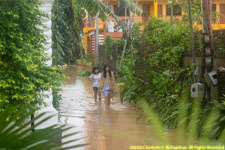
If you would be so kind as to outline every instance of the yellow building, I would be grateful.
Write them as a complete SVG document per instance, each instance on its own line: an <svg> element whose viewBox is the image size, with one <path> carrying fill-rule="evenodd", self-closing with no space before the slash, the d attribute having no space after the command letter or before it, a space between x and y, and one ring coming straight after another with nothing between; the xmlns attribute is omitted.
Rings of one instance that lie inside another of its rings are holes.
<svg viewBox="0 0 225 150"><path fill-rule="evenodd" d="M213 1L212 10L214 13L218 14L219 17L215 20L217 21L212 25L214 30L223 29L225 29L225 0L211 0ZM157 0L157 17L160 17L164 19L170 19L170 15L171 11L169 7L168 6L168 0ZM173 14L174 12L174 18L181 19L184 12L182 8L175 4ZM186 1L188 0L184 0Z"/></svg>
<svg viewBox="0 0 225 150"><path fill-rule="evenodd" d="M148 21L153 14L157 17L161 17L163 19L170 19L171 14L170 16L171 11L169 6L168 8L168 0L139 0L138 6L143 10L143 14L144 15L140 16L135 15L134 19L134 23L139 22L143 25ZM88 16L84 22L84 26L83 33L84 33L83 44L87 54L90 50L90 52L95 53L95 29L96 31L95 23L95 19ZM115 28L116 24L115 20L111 17L110 17L104 22L99 19L99 22L100 44L103 44L105 35L110 35L115 38L117 38L117 39L122 37L122 35L119 30L114 29L109 31L109 26L108 22L113 22L113 25ZM220 17L218 17L216 22L214 22L213 27L214 30L221 29L225 29L225 0L213 0L213 11L218 13ZM118 0L100 0L110 7L113 12L124 22L128 22L129 18L129 16L132 16L132 13L127 10L125 14L125 9L122 4L118 3ZM173 13L175 19L181 19L184 12L182 8L178 5L175 4ZM186 1L188 0L183 0Z"/></svg>
<svg viewBox="0 0 225 150"><path fill-rule="evenodd" d="M87 17L84 22L84 26L83 31L84 34L83 39L83 46L85 50L86 54L88 51L92 53L96 53L95 50L95 40L96 42L95 36L95 32L96 28L95 23L95 19L88 16ZM139 16L135 15L134 19L134 23L139 22L143 24L145 24L153 14L157 14L157 2L153 0L139 0L139 2L138 6L142 9L144 14L143 16ZM100 38L99 40L101 45L104 41L105 34L106 35L110 35L114 38L119 39L122 37L121 31L114 29L116 30L110 31L108 29L109 25L108 22L113 22L113 27L117 26L116 25L116 21L111 17L110 17L104 22L99 19L99 32ZM125 9L122 4L118 3L118 0L101 0L107 5L111 8L111 10L119 17L120 21L121 19L124 23L129 21L129 16L132 16L132 13L127 9L126 13L125 14Z"/></svg>

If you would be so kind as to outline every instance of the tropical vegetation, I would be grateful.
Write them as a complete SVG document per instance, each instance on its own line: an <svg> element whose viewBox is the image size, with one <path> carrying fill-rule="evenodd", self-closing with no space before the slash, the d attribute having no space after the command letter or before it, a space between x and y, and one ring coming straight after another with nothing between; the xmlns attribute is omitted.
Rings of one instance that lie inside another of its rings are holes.
<svg viewBox="0 0 225 150"><path fill-rule="evenodd" d="M192 104L190 106L190 102L188 102L188 94L187 90L184 90L181 95L180 100L178 105L179 105L177 117L178 118L177 122L177 126L174 139L172 141L166 132L162 122L160 120L158 115L154 111L152 107L148 102L143 99L139 99L138 105L142 108L144 112L150 120L157 135L159 139L159 143L162 145L163 149L174 149L175 147L178 149L184 149L186 146L186 149L224 149L225 133L224 129L220 132L221 134L217 136L217 138L212 139L212 133L215 133L215 128L219 127L216 121L221 120L219 116L220 110L216 108L210 111L207 115L202 118L201 113L202 108L201 107L202 102L201 99L194 99ZM200 119L203 122L199 123Z"/></svg>
<svg viewBox="0 0 225 150"><path fill-rule="evenodd" d="M134 37L135 40L133 45L140 50L135 50L137 51L135 59L136 59L136 63L140 63L147 68L141 68L146 70L141 72L137 72L135 74L140 76L135 76L133 72L128 65L132 65L130 61L125 61L122 70L123 70L122 74L127 76L121 80L126 84L121 86L121 101L131 101L136 103L139 97L144 97L146 101L150 103L155 110L156 110L165 125L166 125L170 128L175 126L177 117L174 113L176 109L176 105L178 104L179 96L183 89L183 84L191 82L190 69L188 68L182 68L181 63L182 52L186 49L188 49L190 44L188 38L189 40L190 35L187 31L190 29L186 26L180 25L175 25L171 28L169 22L158 19L152 17L150 21L146 24L142 33ZM171 47L170 38L172 34L173 44ZM128 55L126 59L130 59ZM135 32L140 33L138 30Z"/></svg>
<svg viewBox="0 0 225 150"><path fill-rule="evenodd" d="M65 134L62 136L57 136L72 128L68 126L62 125L54 125L41 129L40 130L40 126L49 119L54 116L45 117L46 113L42 113L38 115L33 119L28 118L35 112L31 111L23 113L27 111L21 104L16 106L8 106L6 110L0 113L0 120L1 118L0 127L0 149L5 150L12 149L35 150L40 150L47 149L45 150L71 149L87 145L88 144L74 144L72 143L80 139L66 140L65 139L74 135L78 134L78 132L74 132L69 134ZM39 128L37 131L36 128ZM33 126L29 125L33 124ZM61 140L64 139L64 141Z"/></svg>
<svg viewBox="0 0 225 150"><path fill-rule="evenodd" d="M58 67L47 66L46 63L50 58L48 58L43 45L45 42L45 38L43 32L44 31L36 26L43 26L41 17L48 17L39 10L38 7L41 3L37 0L33 0L29 1L23 0L18 1L12 0L7 1L0 1L0 31L1 29L0 38L0 106L0 111L4 111L7 105L12 105L23 104L25 108L29 108L32 109L37 108L38 105L43 105L44 103L43 99L45 95L43 91L46 91L60 87L63 76L60 72L61 69Z"/></svg>
<svg viewBox="0 0 225 150"><path fill-rule="evenodd" d="M0 0L0 94L0 149L63 149L74 148L80 146L84 146L84 144L67 147L66 144L76 141L77 139L61 143L56 143L62 139L78 133L73 133L59 137L54 137L55 135L70 129L70 127L55 125L39 130L34 130L52 116L42 118L45 114L38 115L34 118L30 118L40 106L44 106L45 91L53 90L54 100L53 104L55 108L59 109L59 100L61 97L58 93L65 77L62 73L62 68L57 65L69 64L76 61L91 67L94 63L90 61L92 56L84 56L81 44L82 24L82 20L86 15L86 11L92 16L100 15L98 16L104 20L108 15L114 16L118 24L123 29L124 35L123 40L119 41L115 40L110 37L106 38L106 55L112 55L112 48L113 42L117 44L120 50L118 59L121 65L118 73L119 77L119 81L123 83L120 88L120 96L122 102L127 101L139 106L142 108L155 128L164 144L170 144L167 137L163 133L165 128L177 128L178 140L178 144L193 144L197 138L200 144L214 144L218 145L223 144L225 136L225 130L224 100L220 103L215 102L210 105L204 105L200 99L190 99L188 90L190 85L193 81L192 76L192 71L195 66L188 68L182 66L182 56L184 52L191 49L191 34L187 16L184 15L183 22L177 21L175 24L152 17L149 22L145 25L144 30L140 30L140 24L134 24L131 31L131 27L121 23L117 16L106 6L97 0L55 0L53 6L53 16L48 16L42 13L38 8L41 4L39 0ZM45 28L41 19L45 17L52 17L53 45L53 66L47 66L46 63L50 60L45 53L44 44L46 43L42 28L36 28L41 27ZM137 13L142 13L131 0L121 0L126 7ZM194 23L199 21L198 9L200 4L197 2L192 5ZM144 72L138 72L135 68L140 64L145 67ZM85 69L80 75L87 76L91 72ZM202 35L196 32L198 39L195 41L202 41ZM187 134L188 139L186 142L183 136ZM199 44L199 50L203 47Z"/></svg>
<svg viewBox="0 0 225 150"><path fill-rule="evenodd" d="M197 66L184 67L182 60L183 54L191 50L192 48L190 26L185 14L183 20L176 20L176 24L171 24L171 22L156 18L152 16L148 23L145 25L143 30L140 30L140 25L134 24L132 31L132 38L128 40L128 44L121 68L118 73L120 76L119 81L123 83L120 87L120 96L122 102L127 101L138 105L141 101L151 106L151 108L157 115L161 123L163 128L169 129L178 128L179 126L179 108L181 108L180 101L183 91L190 88L190 86L194 81L192 71ZM216 102L206 105L205 103L201 103L201 111L199 111L200 117L196 119L198 128L198 136L203 129L203 125L206 117L216 109L218 110L215 128L210 129L210 133L208 133L211 139L218 139L223 133L225 128L224 123L225 116L224 113L224 105ZM187 114L188 121L191 116L190 112L193 105L196 100L192 99L188 94L186 95L187 103L181 106L187 110ZM195 34L195 47L198 51L202 51L202 36L200 32L196 31ZM194 3L194 1L191 9L194 17L193 22L197 23L201 17L197 14L199 3ZM215 42L219 42L219 40L215 38ZM147 111L146 106L143 110ZM117 60L121 63L121 59ZM151 116L149 120L152 120Z"/></svg>
<svg viewBox="0 0 225 150"><path fill-rule="evenodd" d="M79 58L84 56L84 51L81 44L81 40L83 24L83 20L87 14L94 18L98 13L98 17L104 20L109 16L114 17L120 27L121 28L125 29L121 21L112 11L112 10L103 3L97 0L55 0L53 8L53 28L52 26L53 34L53 64L58 65L62 65L66 63L68 64L72 62L74 63ZM125 7L130 8L134 12L141 14L142 12L140 8L134 3L130 0L121 0L120 2L124 4Z"/></svg>

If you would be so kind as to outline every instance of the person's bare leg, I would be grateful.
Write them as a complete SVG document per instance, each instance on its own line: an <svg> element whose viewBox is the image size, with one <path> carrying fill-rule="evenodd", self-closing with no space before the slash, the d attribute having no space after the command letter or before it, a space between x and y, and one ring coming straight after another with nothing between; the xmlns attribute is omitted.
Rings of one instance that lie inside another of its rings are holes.
<svg viewBox="0 0 225 150"><path fill-rule="evenodd" d="M110 106L110 95L107 95L107 105Z"/></svg>
<svg viewBox="0 0 225 150"><path fill-rule="evenodd" d="M101 91L99 89L98 93L99 99L99 104L101 104Z"/></svg>
<svg viewBox="0 0 225 150"><path fill-rule="evenodd" d="M96 104L97 102L97 92L99 91L94 91L94 98Z"/></svg>
<svg viewBox="0 0 225 150"><path fill-rule="evenodd" d="M108 95L105 95L105 103L106 107L108 104L108 100L106 99L108 99Z"/></svg>

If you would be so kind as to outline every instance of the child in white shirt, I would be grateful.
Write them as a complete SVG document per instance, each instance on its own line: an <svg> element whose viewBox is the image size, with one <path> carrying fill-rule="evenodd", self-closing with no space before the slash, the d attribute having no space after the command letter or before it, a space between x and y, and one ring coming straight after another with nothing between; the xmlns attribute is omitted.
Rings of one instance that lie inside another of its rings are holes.
<svg viewBox="0 0 225 150"><path fill-rule="evenodd" d="M94 67L92 71L92 74L88 77L93 80L93 85L94 97L96 103L97 101L97 95L99 88L99 83L101 78L101 74L98 67Z"/></svg>

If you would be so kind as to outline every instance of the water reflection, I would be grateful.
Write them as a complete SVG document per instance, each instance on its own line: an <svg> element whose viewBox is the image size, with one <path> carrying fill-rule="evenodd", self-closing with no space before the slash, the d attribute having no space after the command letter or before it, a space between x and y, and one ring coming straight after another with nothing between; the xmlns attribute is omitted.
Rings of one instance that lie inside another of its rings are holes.
<svg viewBox="0 0 225 150"><path fill-rule="evenodd" d="M136 110L131 106L127 104L121 104L119 100L118 95L115 96L112 102L110 107L105 106L104 100L101 106L95 104L93 96L92 87L92 83L85 78L77 77L76 75L77 71L77 67L69 67L65 70L64 74L70 77L66 82L67 83L62 92L63 99L60 108L61 119L62 124L66 124L71 125L75 127L72 131L80 131L82 132L74 137L77 138L84 137L83 140L78 141L78 143L90 143L91 145L79 149L92 150L129 150L129 147L133 145L159 145L158 140L154 134L152 127L146 126L144 118L140 119L137 123L136 118L141 112Z"/></svg>

